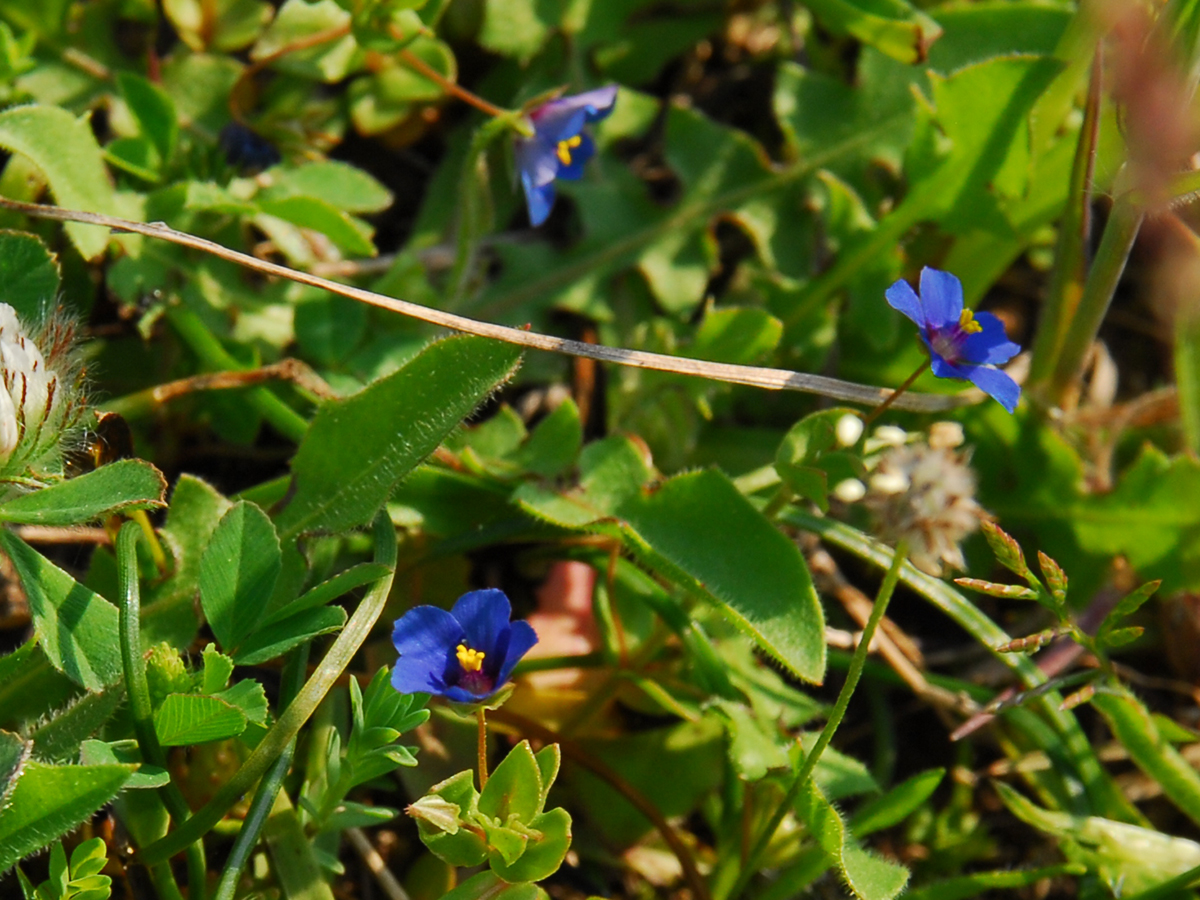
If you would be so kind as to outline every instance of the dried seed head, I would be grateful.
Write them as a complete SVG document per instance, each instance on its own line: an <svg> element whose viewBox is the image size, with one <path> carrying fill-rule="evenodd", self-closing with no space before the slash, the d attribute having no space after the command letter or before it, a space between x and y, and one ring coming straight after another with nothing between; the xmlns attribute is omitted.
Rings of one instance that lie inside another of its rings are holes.
<svg viewBox="0 0 1200 900"><path fill-rule="evenodd" d="M943 564L960 569L965 565L958 543L978 527L985 514L975 499L975 477L967 462L967 455L946 447L933 447L923 441L893 447L881 453L875 464L865 502L874 515L880 535L887 541L907 541L911 561L919 568L934 575L941 575Z"/></svg>
<svg viewBox="0 0 1200 900"><path fill-rule="evenodd" d="M51 315L35 338L29 335L11 306L0 302L0 467L0 476L27 476L36 478L45 474L44 468L57 468L61 460L59 450L65 433L78 423L84 407L82 371L75 354L75 329L72 321L57 314Z"/></svg>

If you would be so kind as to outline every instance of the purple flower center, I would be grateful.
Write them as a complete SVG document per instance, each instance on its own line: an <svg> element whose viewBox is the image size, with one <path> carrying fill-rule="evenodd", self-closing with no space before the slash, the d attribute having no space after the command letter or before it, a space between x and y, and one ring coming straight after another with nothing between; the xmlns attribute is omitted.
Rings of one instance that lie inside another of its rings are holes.
<svg viewBox="0 0 1200 900"><path fill-rule="evenodd" d="M950 326L934 327L930 329L930 344L933 351L951 364L957 364L963 360L962 351L966 340L969 336L982 331L982 326L975 319L972 311L964 308L958 321Z"/></svg>
<svg viewBox="0 0 1200 900"><path fill-rule="evenodd" d="M472 649L465 644L459 644L456 649L456 657L462 668L463 674L458 681L458 685L473 694L484 695L491 693L495 681L483 669L483 661L486 656L485 652Z"/></svg>

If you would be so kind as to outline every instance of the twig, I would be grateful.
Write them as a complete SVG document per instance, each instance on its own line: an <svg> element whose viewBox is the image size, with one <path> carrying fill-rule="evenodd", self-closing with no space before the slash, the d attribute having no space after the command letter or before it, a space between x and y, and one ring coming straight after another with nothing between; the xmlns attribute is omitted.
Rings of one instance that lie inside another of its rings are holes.
<svg viewBox="0 0 1200 900"><path fill-rule="evenodd" d="M774 390L792 390L817 394L839 400L874 406L894 395L894 390L857 384L830 377L771 368L711 362L569 340L525 330L480 321L338 283L254 257L158 223L146 224L111 216L0 198L0 207L40 218L94 225L154 238L201 251L267 275L288 279L428 323L529 348L618 364ZM940 395L906 392L893 403L896 408L920 412L940 412L976 401L971 395Z"/></svg>
<svg viewBox="0 0 1200 900"><path fill-rule="evenodd" d="M387 866L383 859L362 830L356 827L345 828L345 833L351 845L371 871L380 887L390 900L410 900L409 895Z"/></svg>

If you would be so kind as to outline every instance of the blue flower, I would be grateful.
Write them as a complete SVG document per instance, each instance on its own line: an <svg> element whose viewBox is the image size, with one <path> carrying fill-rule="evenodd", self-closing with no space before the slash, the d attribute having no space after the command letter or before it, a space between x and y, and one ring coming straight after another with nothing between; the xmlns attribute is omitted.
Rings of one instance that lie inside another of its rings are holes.
<svg viewBox="0 0 1200 900"><path fill-rule="evenodd" d="M472 703L487 699L506 684L517 662L538 640L535 630L525 621L510 622L511 606L507 596L501 590L487 589L469 592L460 597L451 611L428 605L417 606L405 613L396 623L392 638L400 657L391 674L392 686L401 693L431 693L461 703Z"/></svg>
<svg viewBox="0 0 1200 900"><path fill-rule="evenodd" d="M517 139L516 148L516 161L526 198L530 221L535 226L541 225L548 216L555 198L554 180L559 179L576 180L582 177L584 163L594 155L595 147L591 138L583 131L585 124L603 119L611 113L616 99L617 85L610 86L549 101L531 111L529 117L534 129L533 137Z"/></svg>
<svg viewBox="0 0 1200 900"><path fill-rule="evenodd" d="M1011 414L1020 398L1020 388L1007 374L993 367L1008 361L1020 351L1020 346L1008 340L1002 322L995 316L986 312L975 313L964 308L961 282L953 274L926 267L921 270L919 297L904 280L899 280L885 291L888 303L918 325L922 339L930 351L932 372L939 377L967 380L995 399Z"/></svg>

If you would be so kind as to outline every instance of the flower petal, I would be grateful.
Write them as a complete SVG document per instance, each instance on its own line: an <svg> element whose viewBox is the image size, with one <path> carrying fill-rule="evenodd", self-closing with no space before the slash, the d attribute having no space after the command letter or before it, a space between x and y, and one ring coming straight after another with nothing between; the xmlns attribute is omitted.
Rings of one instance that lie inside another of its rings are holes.
<svg viewBox="0 0 1200 900"><path fill-rule="evenodd" d="M925 267L920 273L920 298L926 320L925 324L934 329L957 323L963 309L963 295L961 283L957 277L947 272Z"/></svg>
<svg viewBox="0 0 1200 900"><path fill-rule="evenodd" d="M401 693L429 692L442 693L445 686L444 676L448 662L453 659L454 649L464 638L464 630L451 613L437 607L422 605L409 610L396 623L392 638L400 657L393 670L391 678L393 686Z"/></svg>
<svg viewBox="0 0 1200 900"><path fill-rule="evenodd" d="M925 316L920 299L907 282L902 279L895 282L884 292L890 306L900 312L916 324L924 331L926 325Z"/></svg>
<svg viewBox="0 0 1200 900"><path fill-rule="evenodd" d="M496 589L485 589L466 593L456 601L451 614L462 627L469 647L487 654L486 658L503 654L503 648L497 649L501 636L508 631L511 614L511 605L503 591Z"/></svg>
<svg viewBox="0 0 1200 900"><path fill-rule="evenodd" d="M1012 378L1002 371L997 369L981 366L975 366L968 369L968 378L972 383L999 402L1009 413L1013 413L1020 397L1021 389Z"/></svg>
<svg viewBox="0 0 1200 900"><path fill-rule="evenodd" d="M557 176L561 164L556 154L555 145L536 137L519 140L516 145L515 152L517 168L524 182L540 187L550 184Z"/></svg>
<svg viewBox="0 0 1200 900"><path fill-rule="evenodd" d="M935 376L942 378L950 378L962 380L969 380L971 367L955 365L931 350L931 368Z"/></svg>
<svg viewBox="0 0 1200 900"><path fill-rule="evenodd" d="M469 704L475 703L491 695L494 691L481 695L477 695L459 686L451 686L444 689L440 694L447 699L458 703Z"/></svg>
<svg viewBox="0 0 1200 900"><path fill-rule="evenodd" d="M618 89L616 85L609 85L604 87L551 100L531 112L530 117L539 133L557 133L560 129L565 130L566 123L579 116L578 124L568 133L563 134L554 140L560 140L568 138L579 132L585 122L593 122L604 118L610 114L614 106Z"/></svg>
<svg viewBox="0 0 1200 900"><path fill-rule="evenodd" d="M999 364L1007 362L1021 351L1020 345L1008 340L1003 323L994 314L980 311L973 316L983 330L965 338L962 345L962 359L977 364Z"/></svg>
<svg viewBox="0 0 1200 900"><path fill-rule="evenodd" d="M510 637L504 652L503 662L497 673L495 683L496 688L502 687L509 679L517 663L538 641L538 637L533 627L523 620L519 620L512 623Z"/></svg>
<svg viewBox="0 0 1200 900"><path fill-rule="evenodd" d="M521 178L526 199L529 218L532 226L537 227L544 223L548 217L553 205L556 192L552 180L548 183L539 186L522 170Z"/></svg>

